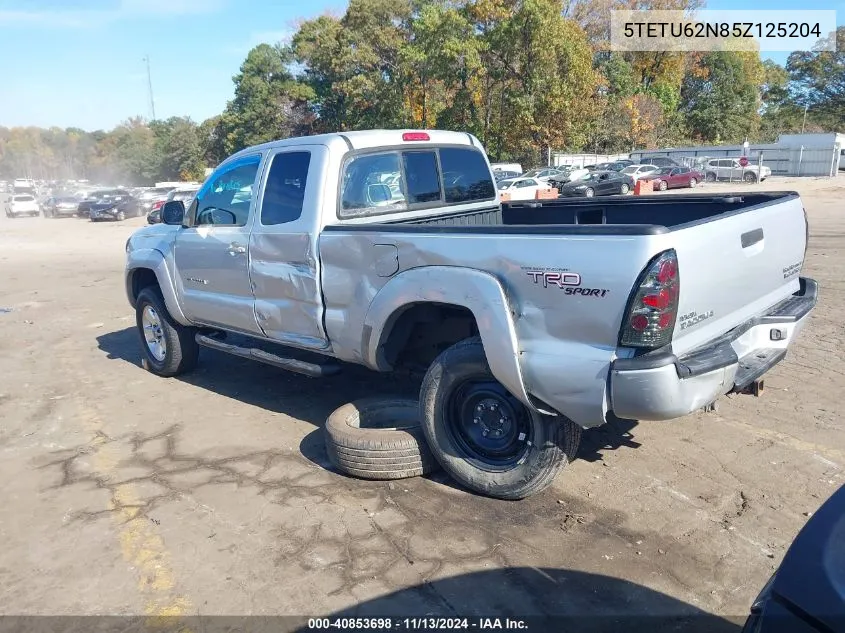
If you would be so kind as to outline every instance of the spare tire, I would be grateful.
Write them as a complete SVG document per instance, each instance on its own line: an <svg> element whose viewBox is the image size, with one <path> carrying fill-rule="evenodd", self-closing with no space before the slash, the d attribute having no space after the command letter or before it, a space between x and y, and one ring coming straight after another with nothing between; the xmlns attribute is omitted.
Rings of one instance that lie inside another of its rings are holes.
<svg viewBox="0 0 845 633"><path fill-rule="evenodd" d="M420 407L416 400L404 398L367 398L343 405L330 414L325 425L325 441L329 460L340 471L363 479L388 480L418 476L438 470L439 465L428 448L420 420Z"/></svg>

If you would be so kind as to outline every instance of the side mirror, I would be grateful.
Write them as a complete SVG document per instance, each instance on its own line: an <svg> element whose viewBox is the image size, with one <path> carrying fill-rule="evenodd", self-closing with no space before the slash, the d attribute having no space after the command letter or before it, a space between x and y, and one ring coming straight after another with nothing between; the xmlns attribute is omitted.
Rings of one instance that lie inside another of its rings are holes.
<svg viewBox="0 0 845 633"><path fill-rule="evenodd" d="M173 225L182 225L184 219L185 209L183 202L174 200L165 203L161 209L161 219L164 224Z"/></svg>

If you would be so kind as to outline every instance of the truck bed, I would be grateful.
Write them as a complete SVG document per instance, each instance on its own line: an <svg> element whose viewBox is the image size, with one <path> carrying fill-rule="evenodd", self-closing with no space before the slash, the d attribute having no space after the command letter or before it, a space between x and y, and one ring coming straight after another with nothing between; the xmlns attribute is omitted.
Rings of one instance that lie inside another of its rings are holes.
<svg viewBox="0 0 845 633"><path fill-rule="evenodd" d="M510 227L504 232L552 232L562 234L607 233L642 234L658 234L746 211L751 208L758 208L799 197L796 192L765 192L715 195L684 195L616 196L589 199L583 198L565 198L552 200L507 202L495 207L469 212L399 220L389 220L381 224L380 229L407 231L412 226L419 226L421 233L439 229L448 232L457 227L471 230L475 226L479 232L489 232L490 227Z"/></svg>

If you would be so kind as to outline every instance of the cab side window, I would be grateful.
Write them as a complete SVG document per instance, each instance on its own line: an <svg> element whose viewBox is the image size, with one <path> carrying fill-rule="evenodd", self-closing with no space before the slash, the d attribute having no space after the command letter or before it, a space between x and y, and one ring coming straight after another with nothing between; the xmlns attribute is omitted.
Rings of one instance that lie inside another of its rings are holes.
<svg viewBox="0 0 845 633"><path fill-rule="evenodd" d="M267 226L291 222L300 218L303 208L304 198L311 155L310 151L292 151L277 154L273 158L265 186L261 209L261 224Z"/></svg>
<svg viewBox="0 0 845 633"><path fill-rule="evenodd" d="M194 226L218 225L223 226L245 226L248 220L250 206L253 196L254 185L260 162L260 155L240 160L224 167L209 180L198 193L195 200L196 204Z"/></svg>

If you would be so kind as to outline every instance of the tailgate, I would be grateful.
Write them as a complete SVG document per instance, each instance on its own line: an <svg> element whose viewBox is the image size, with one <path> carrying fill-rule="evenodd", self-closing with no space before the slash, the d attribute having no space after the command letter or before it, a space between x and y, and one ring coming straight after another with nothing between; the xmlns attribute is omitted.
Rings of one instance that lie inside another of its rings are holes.
<svg viewBox="0 0 845 633"><path fill-rule="evenodd" d="M680 226L671 235L677 253L680 279L679 310L672 343L674 353L680 355L702 345L754 317L799 290L799 276L806 249L807 224L803 206L797 194L787 194L782 198L699 222Z"/></svg>

